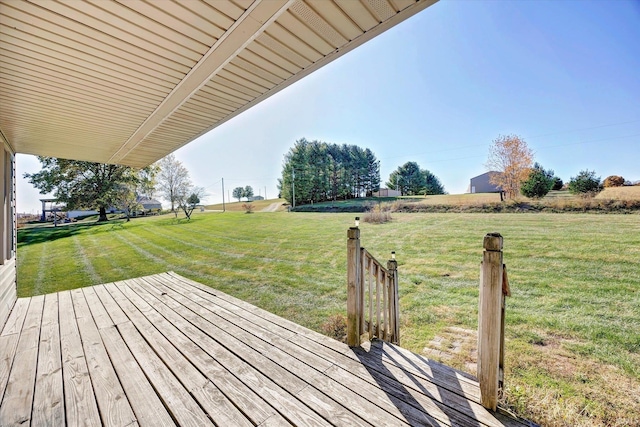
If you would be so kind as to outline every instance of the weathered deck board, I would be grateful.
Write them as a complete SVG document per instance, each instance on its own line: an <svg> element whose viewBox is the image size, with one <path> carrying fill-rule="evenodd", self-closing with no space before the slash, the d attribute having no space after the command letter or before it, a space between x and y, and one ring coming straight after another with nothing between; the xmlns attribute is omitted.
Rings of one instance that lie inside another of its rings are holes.
<svg viewBox="0 0 640 427"><path fill-rule="evenodd" d="M71 295L68 291L58 293L62 366L63 370L63 381L67 426L102 426L89 374L75 315Z"/></svg>
<svg viewBox="0 0 640 427"><path fill-rule="evenodd" d="M36 425L64 425L64 400L62 382L62 369L58 315L58 294L50 294L45 296L45 300L40 337L37 371L32 416L32 423Z"/></svg>
<svg viewBox="0 0 640 427"><path fill-rule="evenodd" d="M231 426L381 426L486 426L519 425L516 421L488 412L479 403L478 384L472 377L390 344L377 341L355 349L213 289L170 272L125 281L18 300L0 336L0 425L16 425L30 421L32 425L195 426L208 425Z"/></svg>
<svg viewBox="0 0 640 427"><path fill-rule="evenodd" d="M0 405L0 425L19 425L30 424L37 367L37 361L41 320L44 303L44 296L40 295L31 299L22 328L5 392Z"/></svg>
<svg viewBox="0 0 640 427"><path fill-rule="evenodd" d="M91 381L103 424L107 426L124 426L136 424L136 419L102 341L92 314L81 289L74 289L71 293L77 321Z"/></svg>

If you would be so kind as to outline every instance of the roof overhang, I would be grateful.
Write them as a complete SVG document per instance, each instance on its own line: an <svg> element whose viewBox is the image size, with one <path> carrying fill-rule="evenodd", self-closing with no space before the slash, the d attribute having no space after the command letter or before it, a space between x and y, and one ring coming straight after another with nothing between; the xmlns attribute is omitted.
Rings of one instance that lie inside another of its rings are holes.
<svg viewBox="0 0 640 427"><path fill-rule="evenodd" d="M0 135L15 152L72 159L143 167L161 158L432 4L438 0L204 0L155 2L90 0L84 1L44 1L0 0Z"/></svg>

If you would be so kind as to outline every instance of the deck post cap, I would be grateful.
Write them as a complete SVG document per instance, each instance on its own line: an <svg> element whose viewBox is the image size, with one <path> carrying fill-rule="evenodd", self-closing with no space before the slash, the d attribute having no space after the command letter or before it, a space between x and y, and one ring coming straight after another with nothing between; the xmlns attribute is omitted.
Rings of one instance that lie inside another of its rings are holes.
<svg viewBox="0 0 640 427"><path fill-rule="evenodd" d="M483 246L485 250L492 251L501 251L503 248L503 238L500 233L495 232L493 233L489 233L484 237Z"/></svg>

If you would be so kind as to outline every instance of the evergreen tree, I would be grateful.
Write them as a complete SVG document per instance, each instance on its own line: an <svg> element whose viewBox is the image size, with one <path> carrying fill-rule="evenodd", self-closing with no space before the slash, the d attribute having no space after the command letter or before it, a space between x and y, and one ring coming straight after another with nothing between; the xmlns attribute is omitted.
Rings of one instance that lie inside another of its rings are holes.
<svg viewBox="0 0 640 427"><path fill-rule="evenodd" d="M575 177L571 177L568 186L568 190L573 194L577 194L585 196L593 196L602 190L602 186L600 177L597 177L595 171L583 170Z"/></svg>
<svg viewBox="0 0 640 427"><path fill-rule="evenodd" d="M554 174L553 170L545 170L540 164L536 162L530 172L528 178L523 181L521 185L521 192L525 197L536 198L542 198L552 189L555 183Z"/></svg>
<svg viewBox="0 0 640 427"><path fill-rule="evenodd" d="M421 169L416 162L407 162L392 172L386 185L391 189L400 191L401 195L422 195L445 194L444 187L436 176L429 171Z"/></svg>
<svg viewBox="0 0 640 427"><path fill-rule="evenodd" d="M295 191L295 205L324 201L353 198L366 196L377 190L380 182L379 171L379 163L371 150L344 144L340 145L317 141L308 141L303 138L298 140L284 157L282 176L278 181L278 189L282 197L291 202Z"/></svg>

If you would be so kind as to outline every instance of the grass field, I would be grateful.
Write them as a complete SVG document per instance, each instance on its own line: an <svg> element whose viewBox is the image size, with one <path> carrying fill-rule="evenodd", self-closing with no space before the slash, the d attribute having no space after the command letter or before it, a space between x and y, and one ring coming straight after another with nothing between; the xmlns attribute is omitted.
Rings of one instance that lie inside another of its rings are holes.
<svg viewBox="0 0 640 427"><path fill-rule="evenodd" d="M595 197L583 197L572 194L565 190L549 192L543 199L531 199L522 196L502 202L498 193L485 193L445 195L411 196L392 198L360 198L345 200L332 201L296 206L296 212L369 212L375 207L379 207L383 211L411 213L519 213L524 211L531 212L559 213L568 212L591 212L621 214L638 213L640 209L640 186L631 187L607 188Z"/></svg>
<svg viewBox="0 0 640 427"><path fill-rule="evenodd" d="M286 201L283 199L268 199L266 200L261 200L250 202L243 201L237 202L225 203L224 208L225 210L233 212L244 212L246 209L242 206L248 203L253 205L254 212L258 212L264 209L267 209L271 207L275 204L279 205L277 210L280 211L286 210L283 205ZM220 202L220 204L208 205L205 209L212 210L217 210L219 211L223 210L223 206Z"/></svg>
<svg viewBox="0 0 640 427"><path fill-rule="evenodd" d="M452 325L467 329L477 329L478 279L483 237L487 232L500 231L505 239L505 257L513 296L507 301L506 388L504 403L522 415L548 426L640 426L640 215L548 214L393 214L393 221L381 225L361 224L362 244L379 259L384 261L391 250L396 250L400 273L401 345L420 354L428 342ZM82 224L19 230L18 275L20 296L33 295L171 270L219 289L318 331L331 316L346 313L346 229L351 226L354 214L257 213L196 213L190 222L166 216L95 225ZM465 369L468 353L444 362Z"/></svg>
<svg viewBox="0 0 640 427"><path fill-rule="evenodd" d="M595 198L598 199L623 200L640 200L640 185L635 185L637 186L609 187L602 190Z"/></svg>

